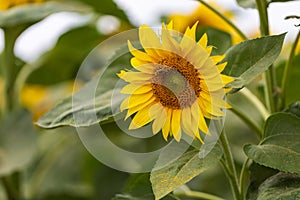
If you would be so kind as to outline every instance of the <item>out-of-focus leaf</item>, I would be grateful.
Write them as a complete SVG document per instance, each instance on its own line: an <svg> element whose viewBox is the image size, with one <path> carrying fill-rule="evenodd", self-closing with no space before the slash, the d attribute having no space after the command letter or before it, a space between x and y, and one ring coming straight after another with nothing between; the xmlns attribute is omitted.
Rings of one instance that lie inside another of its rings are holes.
<svg viewBox="0 0 300 200"><path fill-rule="evenodd" d="M22 24L34 23L39 21L54 13L66 11L75 12L89 12L92 10L82 4L77 3L73 2L64 3L62 2L56 2L50 1L52 2L47 2L40 4L35 5L31 4L30 5L18 6L10 9L4 12L0 12L0 27L2 28L9 27L13 27Z"/></svg>
<svg viewBox="0 0 300 200"><path fill-rule="evenodd" d="M297 116L298 117L300 117L300 101L296 101L298 102L295 102L289 105L287 109L284 110L284 112L290 113Z"/></svg>
<svg viewBox="0 0 300 200"><path fill-rule="evenodd" d="M104 14L111 15L117 17L122 20L125 21L129 22L129 20L127 16L123 10L121 10L113 0L103 0L99 1L91 0L79 0L83 3L87 4L91 6L96 10L94 11Z"/></svg>
<svg viewBox="0 0 300 200"><path fill-rule="evenodd" d="M290 76L287 81L288 81L286 89L286 105L283 106L286 106L300 100L300 94L299 89L298 87L294 87L300 85L300 78L299 80L300 74L300 69L299 65L300 61L300 54L299 54L294 57L294 58L291 65L290 74L289 73ZM276 70L277 77L276 77L278 86L279 85L281 85L282 77L283 72L286 61L281 63L280 63Z"/></svg>
<svg viewBox="0 0 300 200"><path fill-rule="evenodd" d="M115 60L103 73L100 78L96 77L89 82L75 94L65 99L53 108L41 118L39 120L36 124L44 128L53 128L66 125L77 127L81 127L90 126L97 123L109 120L114 116L119 113L119 106L122 99L112 99L113 92L119 89L114 87L119 79L116 74L125 66L130 66L130 56L128 52L126 54ZM76 113L81 116L74 119L73 115L76 115ZM96 117L94 116L96 113Z"/></svg>
<svg viewBox="0 0 300 200"><path fill-rule="evenodd" d="M265 125L264 133L264 137L267 137L275 135L280 135L278 134L284 135L286 134L291 135L295 134L296 135L300 135L300 118L292 114L288 113L276 113L268 118Z"/></svg>
<svg viewBox="0 0 300 200"><path fill-rule="evenodd" d="M82 171L84 165L84 161L83 157L87 152L81 142L78 138L74 129L68 127L66 128L57 129L44 132L39 138L38 145L39 147L35 162L28 168L26 180L27 198L25 199L48 199L53 196L53 199L65 197L65 199L90 199L93 193L92 185L84 180L84 178Z"/></svg>
<svg viewBox="0 0 300 200"><path fill-rule="evenodd" d="M75 78L78 71L78 69L85 58L92 49L104 39L104 36L99 33L95 27L91 26L83 26L71 30L62 35L59 39L55 47L51 50L45 53L33 67L33 68L37 68L29 77L27 82L34 84L53 84L68 80Z"/></svg>
<svg viewBox="0 0 300 200"><path fill-rule="evenodd" d="M225 53L232 45L232 39L230 34L226 32L213 28L209 27L205 27L197 30L197 40L199 40L201 36L205 33L208 35L208 45L215 47L214 49L213 47L212 55L220 55Z"/></svg>
<svg viewBox="0 0 300 200"><path fill-rule="evenodd" d="M152 191L150 179L150 175L149 173L145 173L143 174L133 174L129 179L125 186L124 191L123 189L123 194L119 194L114 197L113 200L147 200L154 199L154 195ZM172 195L168 195L165 197L161 199L164 200L177 200L180 199Z"/></svg>
<svg viewBox="0 0 300 200"><path fill-rule="evenodd" d="M24 110L23 110L12 113L4 118L0 125L0 176L11 174L15 171L24 169L31 162L36 151L37 134L33 128L32 122L32 118L29 112Z"/></svg>
<svg viewBox="0 0 300 200"><path fill-rule="evenodd" d="M257 200L293 200L300 199L300 176L296 174L279 173L269 178L259 187L259 191L258 195Z"/></svg>
<svg viewBox="0 0 300 200"><path fill-rule="evenodd" d="M256 4L255 0L236 0L239 6L243 7L244 8L256 8Z"/></svg>
<svg viewBox="0 0 300 200"><path fill-rule="evenodd" d="M275 135L268 137L259 145L253 145L249 144L244 147L244 151L249 158L262 165L272 168L277 169L284 172L300 173L300 135L298 131L298 134L282 135Z"/></svg>
<svg viewBox="0 0 300 200"><path fill-rule="evenodd" d="M204 157L205 158L200 158L199 151L194 149L189 150L186 152L179 158L172 163L160 169L152 171L150 179L152 184L152 188L155 196L155 199L159 199L165 196L172 191L186 183L201 173L202 173L214 165L218 161L222 154L222 151L218 145L216 145L209 154Z"/></svg>
<svg viewBox="0 0 300 200"><path fill-rule="evenodd" d="M257 199L258 191L259 186L268 178L278 173L279 171L274 169L263 166L254 162L250 165L249 169L250 175L250 184L247 191L247 200L255 200Z"/></svg>
<svg viewBox="0 0 300 200"><path fill-rule="evenodd" d="M239 89L243 87L250 82L259 75L268 69L268 68L276 59L281 52L282 46L284 40L285 34L280 35L268 36L243 42L232 47L226 52L226 58L221 62L226 62L228 63L223 73L230 76L234 77L238 77L234 82L230 84L230 88L231 87Z"/></svg>

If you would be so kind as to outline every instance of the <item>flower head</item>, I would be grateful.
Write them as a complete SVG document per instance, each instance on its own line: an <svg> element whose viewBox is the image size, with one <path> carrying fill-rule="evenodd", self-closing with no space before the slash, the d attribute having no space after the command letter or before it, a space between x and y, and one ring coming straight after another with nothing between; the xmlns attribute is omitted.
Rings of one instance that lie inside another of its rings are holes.
<svg viewBox="0 0 300 200"><path fill-rule="evenodd" d="M38 3L46 1L44 0L2 0L0 3L0 11L4 11L10 9L10 8L22 5L33 3Z"/></svg>
<svg viewBox="0 0 300 200"><path fill-rule="evenodd" d="M130 60L134 70L132 71L121 71L119 77L129 83L120 92L124 94L131 94L121 104L121 111L128 109L126 119L130 116L136 113L131 122L129 129L136 129L145 125L152 121L152 128L154 135L161 130L166 141L169 136L173 136L178 142L183 132L202 141L199 130L206 134L210 134L205 119L217 119L224 115L221 109L229 106L223 99L225 93L229 91L223 87L235 79L221 74L227 63L218 64L225 56L214 56L210 57L212 47L207 47L207 37L205 33L197 43L195 40L195 32L197 23L191 28L187 28L184 35L181 37L173 31L173 24L171 21L166 27L163 23L160 37L149 27L145 25L140 26L139 31L139 39L144 51L134 48L130 41L128 41L128 46L131 53L134 57Z"/></svg>

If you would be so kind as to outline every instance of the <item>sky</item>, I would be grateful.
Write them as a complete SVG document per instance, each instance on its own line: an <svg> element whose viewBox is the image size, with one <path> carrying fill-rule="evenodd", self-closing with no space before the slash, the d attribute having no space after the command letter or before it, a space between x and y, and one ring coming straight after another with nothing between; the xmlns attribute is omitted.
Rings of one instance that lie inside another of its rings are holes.
<svg viewBox="0 0 300 200"><path fill-rule="evenodd" d="M15 52L19 57L28 62L32 62L54 45L58 37L67 30L73 27L84 23L86 20L79 15L74 13L59 13L51 16L39 23L26 30L18 40L16 44ZM118 5L127 12L130 19L136 26L143 24L147 24L151 26L159 26L159 16L174 13L189 13L199 4L195 1L189 0L114 0ZM291 20L284 20L285 16L292 15L299 15L300 7L300 0L286 3L272 3L269 9L269 17L272 34L279 34L284 32L288 32L287 39L289 41L294 39L298 30L300 30L293 25L299 23L299 21ZM245 9L241 8L237 5L235 0L214 0L220 5L227 10L233 11L237 14L233 22L243 31L246 33L250 33L257 29L259 22L257 11L253 9ZM0 29L0 50L3 50L3 33ZM99 23L100 26L104 24L103 23Z"/></svg>

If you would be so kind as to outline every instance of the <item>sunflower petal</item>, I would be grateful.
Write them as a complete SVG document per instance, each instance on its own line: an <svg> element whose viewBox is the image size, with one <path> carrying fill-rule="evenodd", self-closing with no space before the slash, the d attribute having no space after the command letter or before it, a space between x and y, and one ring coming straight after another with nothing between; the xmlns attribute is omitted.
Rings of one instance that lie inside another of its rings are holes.
<svg viewBox="0 0 300 200"><path fill-rule="evenodd" d="M150 110L150 115L151 119L154 119L152 126L153 135L154 134L156 134L161 130L165 123L167 119L167 114L165 110L161 104L156 104L152 106Z"/></svg>
<svg viewBox="0 0 300 200"><path fill-rule="evenodd" d="M181 110L173 110L172 114L172 118L171 127L172 133L176 141L180 141L181 135L180 121L181 117Z"/></svg>
<svg viewBox="0 0 300 200"><path fill-rule="evenodd" d="M162 129L163 136L166 141L167 141L170 130L171 122L172 115L172 111L173 110L169 109L167 111L167 116L166 121Z"/></svg>
<svg viewBox="0 0 300 200"><path fill-rule="evenodd" d="M205 33L204 33L198 42L198 44L202 46L204 48L208 47L207 46L208 40L207 34Z"/></svg>
<svg viewBox="0 0 300 200"><path fill-rule="evenodd" d="M151 108L152 104L148 105L139 111L137 113L134 117L131 123L130 122L129 130L131 130L139 128L149 123L151 120L149 113L149 109Z"/></svg>

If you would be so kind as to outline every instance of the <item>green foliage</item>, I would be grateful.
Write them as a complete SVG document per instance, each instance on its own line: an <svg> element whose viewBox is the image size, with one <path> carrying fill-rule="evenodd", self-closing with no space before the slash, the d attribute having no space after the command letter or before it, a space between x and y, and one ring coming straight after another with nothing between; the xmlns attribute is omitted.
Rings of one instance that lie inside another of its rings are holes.
<svg viewBox="0 0 300 200"><path fill-rule="evenodd" d="M300 176L296 174L280 173L269 178L259 187L259 191L258 195L257 200L282 200L295 199L299 199L300 197Z"/></svg>
<svg viewBox="0 0 300 200"><path fill-rule="evenodd" d="M206 33L208 37L208 45L212 46L214 47L212 53L212 55L221 55L225 53L227 49L231 47L232 45L232 39L230 34L226 32L210 27L205 27L198 29L196 35L197 33L197 38L195 39L199 40L204 33Z"/></svg>
<svg viewBox="0 0 300 200"><path fill-rule="evenodd" d="M152 184L152 188L155 196L155 199L159 199L163 197L177 188L186 183L196 176L210 168L211 166L215 165L222 155L222 151L217 144L212 151L207 155L203 158L200 157L201 155L197 149L191 149L186 152L178 159L172 163L160 169L152 171L150 179Z"/></svg>
<svg viewBox="0 0 300 200"><path fill-rule="evenodd" d="M29 24L37 22L41 20L54 13L66 11L75 12L86 13L90 11L90 9L82 4L79 4L74 2L70 3L56 2L47 2L42 4L33 6L31 5L26 6L21 6L10 9L8 11L0 13L0 26L1 28L10 27L14 27L23 24Z"/></svg>
<svg viewBox="0 0 300 200"><path fill-rule="evenodd" d="M75 28L67 32L60 37L55 47L40 57L38 61L33 64L32 68L36 69L28 78L28 83L39 84L44 84L49 85L58 83L63 81L70 80L74 79L78 70L82 63L85 58L92 49L104 39L104 36L99 33L95 26L90 25L86 25L81 27Z"/></svg>
<svg viewBox="0 0 300 200"><path fill-rule="evenodd" d="M0 177L2 176L11 174L16 171L23 170L32 160L36 150L37 134L33 127L31 114L27 111L23 110L19 110L14 112L7 116L1 121L0 128Z"/></svg>
<svg viewBox="0 0 300 200"><path fill-rule="evenodd" d="M256 8L256 1L254 0L236 0L240 7L241 6L243 8L247 8L245 9L250 8ZM282 2L295 1L293 0L267 0L268 4L275 2Z"/></svg>
<svg viewBox="0 0 300 200"><path fill-rule="evenodd" d="M286 34L280 34L282 35L268 36L243 42L230 48L226 53L226 58L221 62L226 62L228 63L223 73L230 76L234 77L238 77L233 83L229 84L232 87L239 89L243 87L250 82L259 75L266 71L269 67L277 58L281 51L285 35Z"/></svg>

